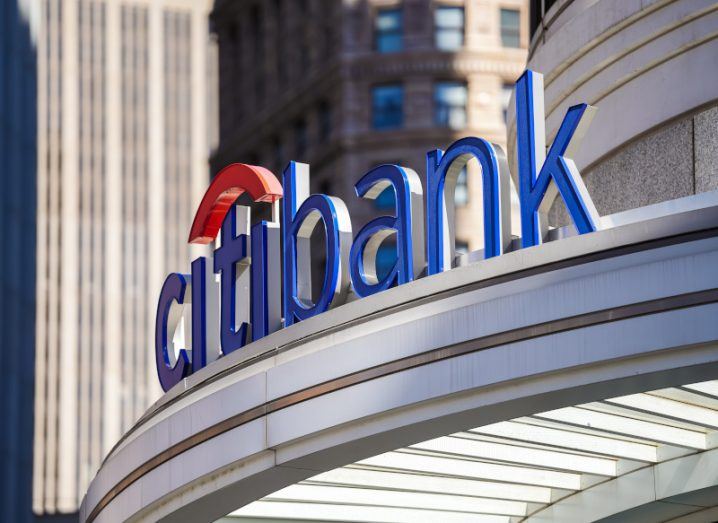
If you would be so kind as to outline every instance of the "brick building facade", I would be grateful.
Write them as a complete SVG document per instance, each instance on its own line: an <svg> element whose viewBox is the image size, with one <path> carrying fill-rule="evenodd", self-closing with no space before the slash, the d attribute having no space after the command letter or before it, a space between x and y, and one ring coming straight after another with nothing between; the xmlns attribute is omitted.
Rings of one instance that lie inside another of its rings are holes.
<svg viewBox="0 0 718 523"><path fill-rule="evenodd" d="M350 0L242 1L217 0L211 18L219 49L220 144L212 159L213 173L230 162L257 163L271 168L278 176L289 159L311 163L312 190L342 197L350 209L355 233L382 205L391 209L391 201L361 202L354 193L353 184L370 168L382 163L401 163L425 177L425 153L434 148L445 148L456 139L466 136L480 136L505 147L505 112L513 82L524 69L528 39L528 8L525 0ZM460 179L456 192L456 242L458 250L483 248L481 183L470 164L469 175Z"/></svg>

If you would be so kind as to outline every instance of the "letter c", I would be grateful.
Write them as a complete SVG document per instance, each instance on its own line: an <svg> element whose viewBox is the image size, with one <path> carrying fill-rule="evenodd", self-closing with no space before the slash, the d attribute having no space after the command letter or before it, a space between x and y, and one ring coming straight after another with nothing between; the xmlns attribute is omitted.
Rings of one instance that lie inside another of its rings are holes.
<svg viewBox="0 0 718 523"><path fill-rule="evenodd" d="M155 350L157 371L160 384L165 392L181 381L191 373L191 365L186 349L181 349L176 357L170 346L171 340L168 333L174 333L182 315L182 307L172 307L175 302L181 306L190 301L184 302L187 295L188 276L177 273L170 273L166 279L161 290L156 317L155 342Z"/></svg>

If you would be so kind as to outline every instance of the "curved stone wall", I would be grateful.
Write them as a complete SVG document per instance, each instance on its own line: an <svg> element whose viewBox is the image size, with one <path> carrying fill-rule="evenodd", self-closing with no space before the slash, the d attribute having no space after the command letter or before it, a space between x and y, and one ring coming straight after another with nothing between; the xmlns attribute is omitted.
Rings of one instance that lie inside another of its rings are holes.
<svg viewBox="0 0 718 523"><path fill-rule="evenodd" d="M544 74L547 143L551 142L568 108L584 101L599 108L590 127L583 146L575 158L599 211L603 215L718 188L718 67L718 4L711 0L574 0L555 3L543 19L543 26L533 37L528 67ZM557 202L551 214L555 225L566 224L566 217ZM515 122L511 114L508 144L515 141Z"/></svg>
<svg viewBox="0 0 718 523"><path fill-rule="evenodd" d="M582 171L582 176L599 212L603 216L660 202L699 193L718 190L718 105L697 113L692 113L662 125L632 141L619 147L612 153ZM557 226L567 225L572 222L559 198L552 207L549 218L551 224Z"/></svg>

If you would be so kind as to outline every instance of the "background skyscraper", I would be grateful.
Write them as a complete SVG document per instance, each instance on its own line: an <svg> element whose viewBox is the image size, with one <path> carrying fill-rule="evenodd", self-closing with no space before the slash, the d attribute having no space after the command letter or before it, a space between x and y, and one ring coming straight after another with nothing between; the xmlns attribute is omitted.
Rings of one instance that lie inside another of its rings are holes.
<svg viewBox="0 0 718 523"><path fill-rule="evenodd" d="M9 0L2 3L2 91L3 225L4 248L2 257L4 360L3 398L9 398L9 421L2 432L2 513L12 521L30 521L33 509L37 515L74 513L103 456L160 393L155 377L152 341L156 297L164 275L170 271L186 271L190 253L184 237L208 180L207 158L212 135L214 113L209 103L214 68L208 33L208 1L176 0Z"/></svg>

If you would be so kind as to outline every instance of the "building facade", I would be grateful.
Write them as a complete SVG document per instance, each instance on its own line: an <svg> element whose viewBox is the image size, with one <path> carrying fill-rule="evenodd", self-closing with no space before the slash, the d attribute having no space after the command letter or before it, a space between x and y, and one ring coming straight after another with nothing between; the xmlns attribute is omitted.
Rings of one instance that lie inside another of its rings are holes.
<svg viewBox="0 0 718 523"><path fill-rule="evenodd" d="M159 395L151 350L156 296L167 269L180 270L191 253L181 233L190 225L192 208L198 202L208 178L207 158L212 122L207 79L212 77L208 32L208 3L199 1L43 0L34 3L37 20L37 180L36 291L33 509L38 515L76 512L85 489L110 448Z"/></svg>
<svg viewBox="0 0 718 523"><path fill-rule="evenodd" d="M212 160L213 173L233 161L265 165L279 175L289 160L310 163L313 190L341 197L352 212L355 232L377 210L392 207L389 193L371 203L358 199L352 186L357 176L382 163L397 163L423 173L428 151L464 136L481 136L505 148L505 114L511 87L524 67L528 42L527 7L525 0L454 0L288 1L237 2L218 0L213 9L212 24L218 40L220 71L220 142ZM456 192L457 212L456 240L460 250L478 249L482 242L481 187L476 176L461 176Z"/></svg>

